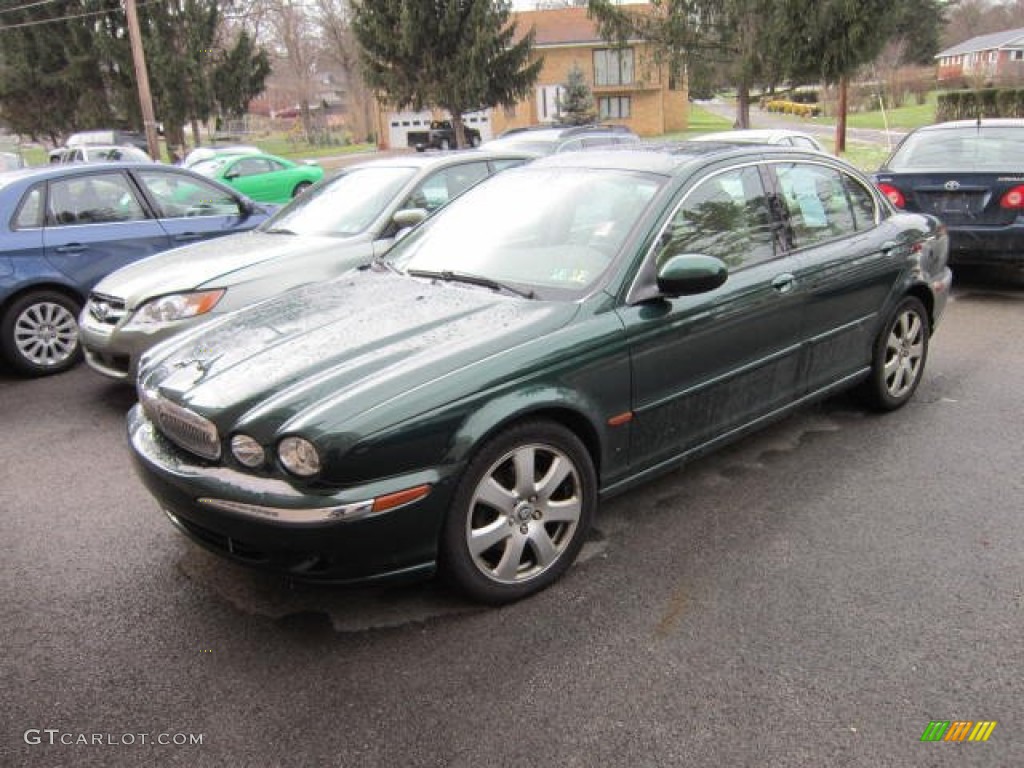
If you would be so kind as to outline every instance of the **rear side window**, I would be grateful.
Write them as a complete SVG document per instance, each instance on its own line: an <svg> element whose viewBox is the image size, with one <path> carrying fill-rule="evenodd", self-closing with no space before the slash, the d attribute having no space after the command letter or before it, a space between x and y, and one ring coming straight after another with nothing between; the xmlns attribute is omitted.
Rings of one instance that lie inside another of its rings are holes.
<svg viewBox="0 0 1024 768"><path fill-rule="evenodd" d="M869 192L855 179L835 168L807 163L775 165L780 190L788 215L790 242L792 248L808 247L838 238L845 237L874 226L875 220L874 200Z"/></svg>
<svg viewBox="0 0 1024 768"><path fill-rule="evenodd" d="M58 226L136 221L147 218L144 209L126 177L118 172L113 173L94 174L50 181L48 222Z"/></svg>

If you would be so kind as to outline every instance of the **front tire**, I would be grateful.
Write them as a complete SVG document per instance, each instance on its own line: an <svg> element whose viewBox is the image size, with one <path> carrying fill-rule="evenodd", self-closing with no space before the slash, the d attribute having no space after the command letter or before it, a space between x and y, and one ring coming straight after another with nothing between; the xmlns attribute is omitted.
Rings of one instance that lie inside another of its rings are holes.
<svg viewBox="0 0 1024 768"><path fill-rule="evenodd" d="M75 366L81 357L77 320L81 307L74 299L55 291L42 291L28 294L14 301L7 309L0 320L0 351L11 366L19 373L31 376L41 376L63 372Z"/></svg>
<svg viewBox="0 0 1024 768"><path fill-rule="evenodd" d="M589 453L577 436L563 426L548 421L532 421L515 426L486 443L469 464L460 482L442 534L441 551L442 567L449 578L469 596L484 603L499 604L517 600L548 587L568 570L582 547L596 507L597 489L596 473Z"/></svg>
<svg viewBox="0 0 1024 768"><path fill-rule="evenodd" d="M890 411L900 408L911 399L922 378L928 354L930 327L927 311L919 299L909 296L901 301L886 323L875 343L870 376L860 385L858 393L866 404L877 410Z"/></svg>
<svg viewBox="0 0 1024 768"><path fill-rule="evenodd" d="M297 184L294 189L292 193L292 198L298 197L300 195L312 186L311 182L304 181Z"/></svg>

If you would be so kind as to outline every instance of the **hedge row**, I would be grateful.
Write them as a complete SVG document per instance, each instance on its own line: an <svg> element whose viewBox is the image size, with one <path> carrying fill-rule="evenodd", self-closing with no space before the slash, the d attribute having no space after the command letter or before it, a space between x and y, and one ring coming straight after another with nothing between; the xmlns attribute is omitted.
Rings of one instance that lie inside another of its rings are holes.
<svg viewBox="0 0 1024 768"><path fill-rule="evenodd" d="M791 101L777 100L768 100L763 102L762 108L769 112L775 112L794 115L802 117L813 117L820 114L820 107L816 104L808 104Z"/></svg>
<svg viewBox="0 0 1024 768"><path fill-rule="evenodd" d="M1020 118L1024 117L1024 88L988 88L984 89L953 91L940 94L937 99L936 122L963 119L973 119L979 117L1009 117Z"/></svg>

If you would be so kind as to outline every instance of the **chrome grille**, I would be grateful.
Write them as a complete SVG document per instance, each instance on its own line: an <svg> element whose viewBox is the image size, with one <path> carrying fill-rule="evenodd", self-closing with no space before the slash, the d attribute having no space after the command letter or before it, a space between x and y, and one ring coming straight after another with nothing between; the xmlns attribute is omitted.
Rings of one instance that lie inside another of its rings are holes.
<svg viewBox="0 0 1024 768"><path fill-rule="evenodd" d="M126 314L125 302L118 298L101 294L91 293L85 308L92 319L101 324L115 326Z"/></svg>
<svg viewBox="0 0 1024 768"><path fill-rule="evenodd" d="M180 447L205 459L216 460L220 458L221 449L218 431L214 424L202 416L169 401L152 392L142 392L140 399L143 409L163 435Z"/></svg>

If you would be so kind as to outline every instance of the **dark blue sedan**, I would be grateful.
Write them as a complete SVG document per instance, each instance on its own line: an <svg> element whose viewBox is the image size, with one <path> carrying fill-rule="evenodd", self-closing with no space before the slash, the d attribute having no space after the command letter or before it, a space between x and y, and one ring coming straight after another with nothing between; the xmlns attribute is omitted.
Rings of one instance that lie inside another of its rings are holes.
<svg viewBox="0 0 1024 768"><path fill-rule="evenodd" d="M43 375L65 371L80 359L77 318L89 290L105 275L133 261L181 245L254 228L267 218L272 208L260 206L237 192L185 169L153 164L107 163L26 169L0 173L0 355L15 371L27 375Z"/></svg>

